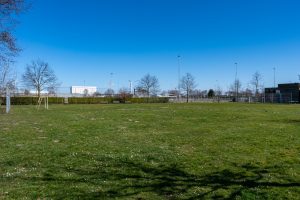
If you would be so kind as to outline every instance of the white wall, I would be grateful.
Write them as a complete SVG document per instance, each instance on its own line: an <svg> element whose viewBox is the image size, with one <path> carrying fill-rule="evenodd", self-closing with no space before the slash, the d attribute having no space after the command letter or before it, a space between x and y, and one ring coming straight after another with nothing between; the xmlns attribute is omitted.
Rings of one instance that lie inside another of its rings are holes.
<svg viewBox="0 0 300 200"><path fill-rule="evenodd" d="M93 86L72 86L71 89L71 94L85 94L85 90L87 90L87 94L89 95L93 95L97 90L97 87Z"/></svg>

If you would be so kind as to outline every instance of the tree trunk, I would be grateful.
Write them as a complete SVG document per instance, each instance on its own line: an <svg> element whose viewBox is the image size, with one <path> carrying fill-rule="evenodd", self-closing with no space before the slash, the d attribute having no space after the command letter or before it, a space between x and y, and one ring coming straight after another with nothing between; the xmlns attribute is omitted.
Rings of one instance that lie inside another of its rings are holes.
<svg viewBox="0 0 300 200"><path fill-rule="evenodd" d="M38 98L40 98L40 96L41 90L39 86L37 89L38 94Z"/></svg>
<svg viewBox="0 0 300 200"><path fill-rule="evenodd" d="M187 90L187 101L186 101L188 104L189 100L189 92Z"/></svg>

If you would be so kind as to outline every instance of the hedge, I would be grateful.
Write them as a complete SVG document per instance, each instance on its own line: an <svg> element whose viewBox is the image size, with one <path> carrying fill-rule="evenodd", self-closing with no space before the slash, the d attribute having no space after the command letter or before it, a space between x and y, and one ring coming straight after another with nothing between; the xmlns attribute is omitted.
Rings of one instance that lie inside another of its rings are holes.
<svg viewBox="0 0 300 200"><path fill-rule="evenodd" d="M113 103L114 99L114 98L107 97L103 98L97 97L72 97L68 98L68 103L71 104L94 104L109 103Z"/></svg>
<svg viewBox="0 0 300 200"><path fill-rule="evenodd" d="M38 97L11 97L11 105L36 105L38 102ZM64 102L64 98L62 97L48 97L48 103L51 104L63 104ZM4 97L2 97L2 104L5 104L6 100L6 98Z"/></svg>
<svg viewBox="0 0 300 200"><path fill-rule="evenodd" d="M166 98L155 98L131 98L111 97L69 97L68 99L68 103L71 104L102 104L123 103L168 103L170 99ZM11 97L11 104L14 105L36 105L38 101L38 97ZM64 97L48 97L49 104L64 104ZM0 100L0 102L4 105L6 101L4 96Z"/></svg>
<svg viewBox="0 0 300 200"><path fill-rule="evenodd" d="M166 98L129 98L111 97L70 97L72 98L68 98L68 103L71 104L100 104L109 103L109 104L118 102L123 103L168 103L170 99Z"/></svg>

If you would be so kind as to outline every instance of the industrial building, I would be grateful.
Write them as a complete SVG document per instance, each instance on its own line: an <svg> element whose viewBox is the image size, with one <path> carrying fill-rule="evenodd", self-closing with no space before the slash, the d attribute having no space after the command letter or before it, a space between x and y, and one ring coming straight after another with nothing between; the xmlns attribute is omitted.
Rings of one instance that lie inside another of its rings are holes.
<svg viewBox="0 0 300 200"><path fill-rule="evenodd" d="M278 103L300 103L300 83L288 83L286 84L278 84L278 87L276 88L265 88L265 102Z"/></svg>
<svg viewBox="0 0 300 200"><path fill-rule="evenodd" d="M97 87L95 86L71 86L71 94L74 95L74 94L77 95L92 95L96 93L97 91Z"/></svg>

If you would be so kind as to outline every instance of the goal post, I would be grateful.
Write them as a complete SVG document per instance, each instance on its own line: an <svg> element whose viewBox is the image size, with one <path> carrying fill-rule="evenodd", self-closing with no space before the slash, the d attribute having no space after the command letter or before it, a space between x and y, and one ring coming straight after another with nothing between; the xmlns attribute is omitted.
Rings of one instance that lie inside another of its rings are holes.
<svg viewBox="0 0 300 200"><path fill-rule="evenodd" d="M10 112L11 106L10 92L8 88L6 90L6 113L8 114Z"/></svg>
<svg viewBox="0 0 300 200"><path fill-rule="evenodd" d="M47 111L49 107L48 108L48 104L49 100L47 95L46 97L39 97L37 107L38 111L40 107L44 100L44 107Z"/></svg>

